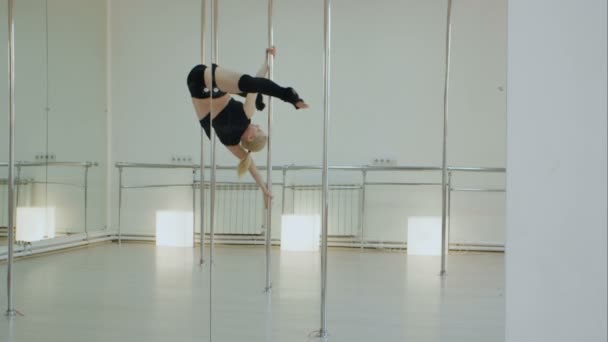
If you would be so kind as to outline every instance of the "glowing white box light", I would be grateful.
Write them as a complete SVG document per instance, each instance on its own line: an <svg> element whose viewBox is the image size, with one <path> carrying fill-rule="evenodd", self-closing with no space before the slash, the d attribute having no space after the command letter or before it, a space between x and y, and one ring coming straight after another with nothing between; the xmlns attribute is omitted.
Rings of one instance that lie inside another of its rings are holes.
<svg viewBox="0 0 608 342"><path fill-rule="evenodd" d="M158 211L156 214L156 246L183 247L191 247L194 245L193 228L193 212L177 211Z"/></svg>
<svg viewBox="0 0 608 342"><path fill-rule="evenodd" d="M30 242L41 241L39 240L54 238L56 230L56 221L55 208L33 207L17 207L16 228L16 241Z"/></svg>
<svg viewBox="0 0 608 342"><path fill-rule="evenodd" d="M407 249L409 255L429 255L434 256L441 255L441 217L408 217L408 228Z"/></svg>
<svg viewBox="0 0 608 342"><path fill-rule="evenodd" d="M282 215L281 234L281 251L318 251L320 243L320 215L314 215L306 216L304 215Z"/></svg>

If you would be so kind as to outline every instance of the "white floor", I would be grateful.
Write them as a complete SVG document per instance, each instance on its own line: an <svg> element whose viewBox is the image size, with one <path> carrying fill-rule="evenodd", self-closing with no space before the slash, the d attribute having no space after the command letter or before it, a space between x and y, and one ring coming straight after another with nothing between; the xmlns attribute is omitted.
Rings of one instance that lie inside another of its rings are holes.
<svg viewBox="0 0 608 342"><path fill-rule="evenodd" d="M148 342L199 341L229 342L234 341L309 341L308 334L319 328L320 283L318 254L283 254L273 249L274 290L270 297L263 293L265 275L264 250L259 247L217 247L213 277L213 298L209 300L210 267L199 268L197 252L192 249L157 248L148 244L107 244L64 253L21 260L16 263L16 307L26 315L12 319L0 318L0 341L23 342L144 341ZM402 253L333 249L329 256L328 327L331 341L412 341L487 342L504 341L504 254L452 254L449 260L449 274L443 283L438 275L438 259L430 257L410 257ZM0 265L0 304L3 312L6 307L6 265ZM210 339L210 302L212 318Z"/></svg>

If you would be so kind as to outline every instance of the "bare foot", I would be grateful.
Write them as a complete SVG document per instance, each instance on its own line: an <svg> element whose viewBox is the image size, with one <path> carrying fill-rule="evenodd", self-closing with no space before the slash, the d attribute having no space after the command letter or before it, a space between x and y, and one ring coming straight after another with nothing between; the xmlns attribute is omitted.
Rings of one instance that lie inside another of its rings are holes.
<svg viewBox="0 0 608 342"><path fill-rule="evenodd" d="M297 109L305 109L309 107L304 101L304 100L300 98L298 94L293 88L289 87L287 89L286 87L286 92L282 98L281 99L286 102L290 103Z"/></svg>
<svg viewBox="0 0 608 342"><path fill-rule="evenodd" d="M309 105L303 101L300 101L295 104L295 106L299 109L305 109L309 108Z"/></svg>

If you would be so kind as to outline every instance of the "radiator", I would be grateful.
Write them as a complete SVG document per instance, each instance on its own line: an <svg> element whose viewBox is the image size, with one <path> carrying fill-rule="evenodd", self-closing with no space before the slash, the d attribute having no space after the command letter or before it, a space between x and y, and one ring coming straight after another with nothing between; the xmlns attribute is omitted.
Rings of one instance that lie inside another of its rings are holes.
<svg viewBox="0 0 608 342"><path fill-rule="evenodd" d="M335 237L354 237L359 235L361 219L361 210L362 190L361 185L335 185L330 187L329 192L328 235ZM316 184L311 186L297 186L291 187L292 191L293 213L299 215L321 215L322 201L322 188Z"/></svg>
<svg viewBox="0 0 608 342"><path fill-rule="evenodd" d="M264 231L263 227L265 219L262 194L257 185L253 184L226 184L217 183L216 188L216 216L215 233L229 235L261 235ZM328 225L329 235L335 237L354 237L359 235L361 219L361 208L362 190L361 185L336 185L329 188L329 208ZM321 215L321 208L322 190L319 185L311 186L291 186L292 196L293 213L300 215ZM207 213L210 209L209 206L210 202L207 197L206 206ZM273 210L274 216L280 215L279 211ZM275 201L281 199L275 197Z"/></svg>
<svg viewBox="0 0 608 342"><path fill-rule="evenodd" d="M240 235L259 235L263 233L264 213L264 203L262 194L257 185L253 184L224 184L218 183L216 186L216 217L215 234ZM206 200L206 212L209 213L210 200Z"/></svg>

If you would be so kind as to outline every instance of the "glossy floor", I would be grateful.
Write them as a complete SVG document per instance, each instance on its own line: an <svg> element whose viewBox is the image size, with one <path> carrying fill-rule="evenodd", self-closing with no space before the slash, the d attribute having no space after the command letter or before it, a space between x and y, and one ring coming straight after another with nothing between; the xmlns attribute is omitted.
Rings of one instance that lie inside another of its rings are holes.
<svg viewBox="0 0 608 342"><path fill-rule="evenodd" d="M19 260L16 264L15 305L25 316L12 319L0 318L0 341L22 342L143 341L151 342L196 341L230 342L235 341L308 341L310 333L320 327L320 278L318 254L273 252L272 270L274 286L271 296L263 293L265 282L264 248L258 247L216 247L213 273L208 265L199 268L197 251L192 249L158 248L149 244L105 244L58 254ZM504 341L504 254L452 254L449 259L449 275L442 281L438 274L438 259L433 257L408 257L405 253L332 249L329 255L327 313L328 341L412 341L487 342ZM0 305L6 309L6 265L1 265Z"/></svg>

